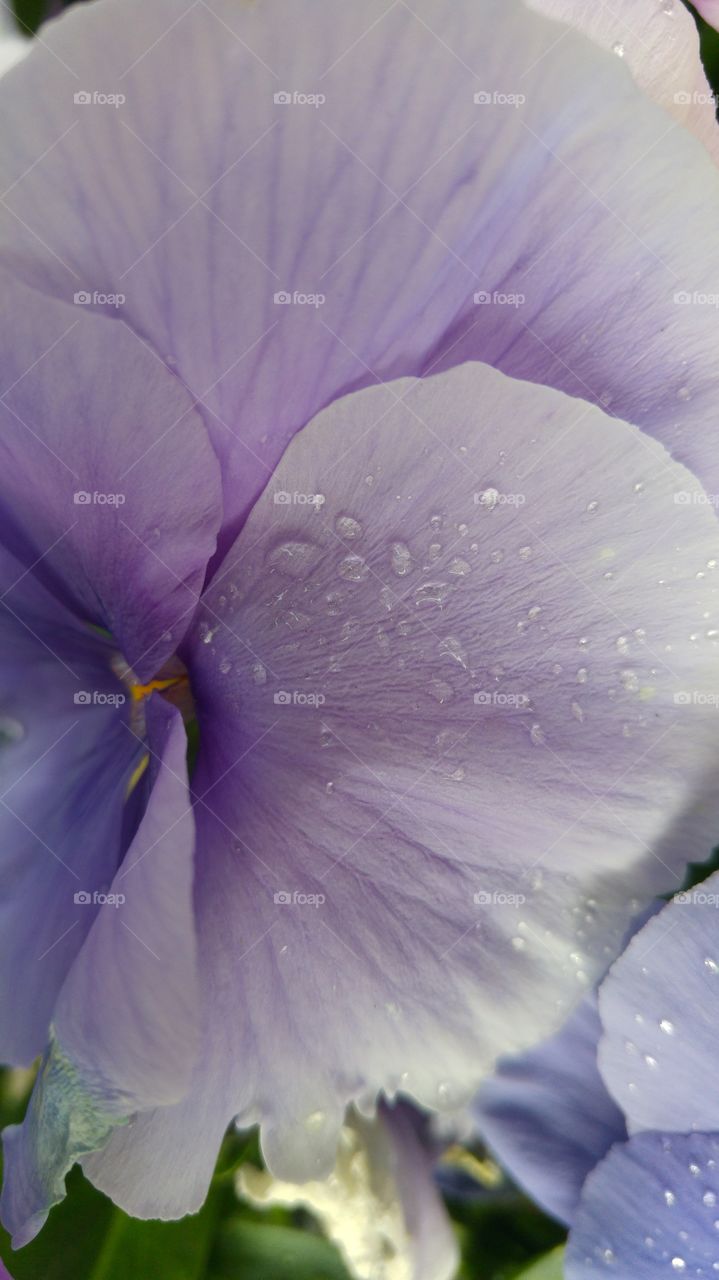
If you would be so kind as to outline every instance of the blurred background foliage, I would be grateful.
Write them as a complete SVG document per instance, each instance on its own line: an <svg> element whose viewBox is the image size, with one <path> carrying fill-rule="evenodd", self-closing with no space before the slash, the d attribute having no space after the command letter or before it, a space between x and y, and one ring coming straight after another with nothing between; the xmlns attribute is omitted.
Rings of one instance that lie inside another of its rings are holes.
<svg viewBox="0 0 719 1280"><path fill-rule="evenodd" d="M142 1222L129 1218L84 1179L78 1167L69 1175L67 1199L52 1211L46 1228L32 1244L14 1254L6 1234L0 1228L0 1257L10 1270L13 1280L351 1280L336 1249L320 1233L310 1214L277 1207L260 1211L238 1200L234 1188L235 1173L243 1162L262 1165L256 1136L235 1134L226 1137L208 1200L200 1213L175 1223ZM468 1186L466 1194L448 1195L449 1207L462 1249L463 1260L459 1280L561 1280L564 1231L506 1182L497 1191ZM33 1077L31 1072L0 1071L0 1127L16 1122L23 1116ZM67 6L61 0L13 0L19 25L29 33ZM701 33L702 55L712 87L719 92L719 35L697 18ZM708 875L708 866L691 868L686 883L695 883Z"/></svg>

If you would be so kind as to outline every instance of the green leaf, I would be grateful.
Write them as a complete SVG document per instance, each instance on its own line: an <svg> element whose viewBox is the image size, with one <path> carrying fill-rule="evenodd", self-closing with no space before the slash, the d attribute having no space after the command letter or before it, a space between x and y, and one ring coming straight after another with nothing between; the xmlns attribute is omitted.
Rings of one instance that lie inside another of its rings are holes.
<svg viewBox="0 0 719 1280"><path fill-rule="evenodd" d="M307 1231L239 1219L225 1225L212 1256L207 1280L236 1280L240 1277L251 1277L255 1280L328 1280L349 1280L348 1274L336 1249L323 1238Z"/></svg>
<svg viewBox="0 0 719 1280"><path fill-rule="evenodd" d="M528 1267L514 1274L513 1280L563 1280L564 1270L563 1266L565 1250L564 1246L560 1246L533 1263Z"/></svg>
<svg viewBox="0 0 719 1280"><path fill-rule="evenodd" d="M21 1250L12 1252L6 1232L0 1236L0 1254L15 1280L108 1280L126 1280L132 1276L152 1276L152 1280L204 1280L208 1256L216 1229L219 1197L212 1195L200 1213L175 1222L139 1221L127 1216L85 1180L76 1168L68 1178L68 1197L50 1213L47 1225L34 1241Z"/></svg>

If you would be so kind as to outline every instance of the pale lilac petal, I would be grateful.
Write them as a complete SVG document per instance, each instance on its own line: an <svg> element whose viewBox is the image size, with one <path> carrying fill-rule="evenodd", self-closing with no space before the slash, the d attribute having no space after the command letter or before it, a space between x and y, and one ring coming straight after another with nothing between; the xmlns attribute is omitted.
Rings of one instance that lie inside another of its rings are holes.
<svg viewBox="0 0 719 1280"><path fill-rule="evenodd" d="M576 28L589 36L602 47L624 60L640 87L701 140L715 159L719 161L719 126L716 119L716 103L702 65L696 22L681 0L621 0L621 4L599 3L595 0L527 0L535 10ZM704 15L710 21L709 12L713 7L715 20L719 11L718 0L705 0Z"/></svg>
<svg viewBox="0 0 719 1280"><path fill-rule="evenodd" d="M24 57L29 50L29 41L21 36L18 27L11 10L5 0L0 0L0 76ZM2 1275L2 1266L0 1262L0 1275Z"/></svg>
<svg viewBox="0 0 719 1280"><path fill-rule="evenodd" d="M715 28L719 29L719 0L694 0L695 6L698 11L707 22Z"/></svg>
<svg viewBox="0 0 719 1280"><path fill-rule="evenodd" d="M483 1084L473 1110L481 1134L508 1172L544 1210L566 1223L572 1222L586 1177L614 1143L626 1139L626 1128L622 1114L609 1095L597 1068L597 1048L601 1027L594 997L587 998L559 1033L518 1058L501 1060L497 1073Z"/></svg>
<svg viewBox="0 0 719 1280"><path fill-rule="evenodd" d="M39 295L3 272L0 314L0 540L84 621L105 628L139 677L150 678L177 646L197 602L220 519L218 464L187 392L126 325ZM9 582L8 604L13 607L15 587Z"/></svg>
<svg viewBox="0 0 719 1280"><path fill-rule="evenodd" d="M343 1126L335 1168L328 1180L297 1184L283 1182L246 1164L240 1171L237 1189L259 1207L278 1204L309 1209L339 1249L352 1275L400 1274L408 1280L454 1280L459 1262L456 1238L434 1181L432 1155L422 1146L417 1119L407 1107L381 1107L373 1121L352 1113Z"/></svg>
<svg viewBox="0 0 719 1280"><path fill-rule="evenodd" d="M644 96L618 59L509 0L431 0L339 6L326 0L271 0L252 6L225 0L103 0L76 8L43 31L43 43L0 86L0 106L26 123L0 141L0 185L6 191L0 228L0 256L39 288L67 300L81 288L127 295L121 314L193 391L223 466L227 545L293 433L338 394L367 383L477 359L597 402L664 439L714 488L719 488L719 466L708 428L715 403L717 312L706 297L719 296L719 263L714 212L719 201L719 175L699 144ZM123 94L124 103L74 103L77 93ZM325 102L274 102L276 94L324 94ZM275 304L281 292L302 293L306 303ZM666 183L667 172L682 173L682 183Z"/></svg>
<svg viewBox="0 0 719 1280"><path fill-rule="evenodd" d="M64 1176L77 1158L102 1145L117 1125L142 1108L176 1102L186 1090L192 1071L197 1038L198 1018L192 895L194 829L185 768L186 735L178 712L166 707L155 710L157 748L163 763L136 836L61 991L55 1013L53 1039L22 1125L5 1130L5 1178L2 1201L2 1220L19 1248L42 1227L50 1207L64 1195Z"/></svg>
<svg viewBox="0 0 719 1280"><path fill-rule="evenodd" d="M236 1113L244 1125L261 1120L263 1149L272 1172L290 1182L323 1176L331 1169L346 1104L401 1090L432 1109L453 1110L467 1101L500 1052L514 1052L554 1030L604 968L640 902L678 884L686 857L706 855L716 831L713 767L716 711L699 701L676 705L676 690L714 687L716 590L710 572L696 576L716 547L715 516L702 502L674 505L675 489L700 494L694 479L634 429L571 399L473 364L437 377L365 390L336 403L295 438L215 583L186 650L202 728L196 787L199 855L196 894L206 1026L205 1048L189 1099L117 1133L101 1159L100 1186L126 1207L177 1215L202 1202L223 1125Z"/></svg>
<svg viewBox="0 0 719 1280"><path fill-rule="evenodd" d="M719 872L695 889L681 894L636 935L601 987L600 1008L604 1031L599 1054L600 1070L609 1089L627 1116L630 1131L641 1129L686 1132L690 1130L719 1131L719 1090L715 1087L716 1031L719 1014Z"/></svg>
<svg viewBox="0 0 719 1280"><path fill-rule="evenodd" d="M660 1277L701 1277L716 1274L719 1189L719 1140L716 1135L698 1134L683 1136L647 1133L633 1137L629 1143L617 1145L586 1182L582 1203L571 1232L565 1259L565 1280L592 1280L612 1274L619 1280L656 1280Z"/></svg>

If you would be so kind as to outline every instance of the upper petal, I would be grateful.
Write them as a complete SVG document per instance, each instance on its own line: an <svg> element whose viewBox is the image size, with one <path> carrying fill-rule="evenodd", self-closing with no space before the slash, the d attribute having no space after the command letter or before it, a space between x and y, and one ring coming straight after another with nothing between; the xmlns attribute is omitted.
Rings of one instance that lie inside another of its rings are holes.
<svg viewBox="0 0 719 1280"><path fill-rule="evenodd" d="M626 1114L630 1128L686 1132L695 1129L719 1132L719 1092L714 1083L719 1011L719 949L718 940L719 872L695 889L679 895L637 934L614 966L600 991L600 1008L604 1032L599 1051L600 1070L609 1089Z"/></svg>
<svg viewBox="0 0 719 1280"><path fill-rule="evenodd" d="M694 0L695 7L706 21L719 30L719 0Z"/></svg>
<svg viewBox="0 0 719 1280"><path fill-rule="evenodd" d="M67 300L82 289L127 295L121 314L192 390L223 465L228 544L292 434L336 395L369 382L477 359L601 403L672 444L701 475L719 485L716 457L708 429L716 391L716 311L707 299L719 295L719 262L714 221L719 177L701 146L644 97L620 62L569 29L559 40L556 26L511 0L436 0L339 6L327 0L272 0L252 7L225 0L100 0L43 29L43 40L0 86L0 102L26 122L21 136L8 132L0 142L0 185L6 190L0 225L0 254L29 280Z"/></svg>
<svg viewBox="0 0 719 1280"><path fill-rule="evenodd" d="M3 272L0 311L0 541L84 622L106 628L139 677L151 676L176 647L195 608L221 516L218 466L202 423L185 389L126 325L42 295ZM5 600L21 616L17 593L20 588L10 579Z"/></svg>

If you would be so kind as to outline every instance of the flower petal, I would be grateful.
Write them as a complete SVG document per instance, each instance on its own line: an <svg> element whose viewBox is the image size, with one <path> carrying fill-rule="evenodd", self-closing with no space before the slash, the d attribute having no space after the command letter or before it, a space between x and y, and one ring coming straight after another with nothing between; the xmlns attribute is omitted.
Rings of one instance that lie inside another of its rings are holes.
<svg viewBox="0 0 719 1280"><path fill-rule="evenodd" d="M123 816L128 782L139 757L137 744L128 731L125 689L110 669L112 650L108 642L82 626L19 561L0 548L0 644L3 656L0 684L0 863L3 890L0 899L0 1059L18 1064L29 1064L45 1046L56 996L98 910L92 895L108 888L124 850Z"/></svg>
<svg viewBox="0 0 719 1280"><path fill-rule="evenodd" d="M459 1261L456 1241L446 1212L432 1176L432 1159L423 1148L410 1108L382 1108L373 1121L355 1114L348 1117L341 1135L336 1165L330 1179L300 1184L285 1183L246 1165L239 1174L238 1187L241 1194L260 1206L279 1204L308 1209L319 1221L327 1235L338 1246L352 1275L402 1277L412 1280L453 1280Z"/></svg>
<svg viewBox="0 0 719 1280"><path fill-rule="evenodd" d="M507 1171L545 1211L567 1224L572 1222L586 1177L614 1143L626 1139L626 1126L621 1112L606 1090L597 1067L597 1044L602 1030L594 996L585 1000L558 1034L518 1058L501 1060L496 1074L482 1085L474 1109L480 1132Z"/></svg>
<svg viewBox="0 0 719 1280"><path fill-rule="evenodd" d="M74 610L80 620L108 629L137 675L150 677L175 649L198 599L219 522L220 500L217 461L186 391L127 326L41 296L4 273L0 322L2 393L0 401L0 541Z"/></svg>
<svg viewBox="0 0 719 1280"><path fill-rule="evenodd" d="M705 20L712 26L719 29L719 0L694 0L695 6L698 11Z"/></svg>
<svg viewBox="0 0 719 1280"><path fill-rule="evenodd" d="M263 1150L273 1173L289 1182L325 1176L332 1167L346 1104L402 1091L432 1109L453 1110L469 1098L500 1052L514 1052L554 1030L615 953L637 904L678 881L686 857L707 855L715 829L715 711L698 699L676 706L675 690L713 687L716 643L705 635L717 608L712 575L695 576L716 545L715 516L698 501L676 507L674 490L700 493L687 471L649 447L642 433L571 399L472 364L438 377L368 389L335 403L295 438L208 594L186 648L202 731L195 787L198 836L197 912L206 1025L205 1048L188 1101L115 1135L103 1158L101 1187L134 1211L144 1204L178 1215L202 1200L222 1129L235 1113L245 1125L261 1119ZM547 450L546 440L565 434L562 450ZM184 1146L197 1154L192 1167L178 1158Z"/></svg>
<svg viewBox="0 0 719 1280"><path fill-rule="evenodd" d="M253 7L223 0L106 0L77 7L43 31L43 41L0 87L0 104L27 122L22 135L0 139L0 184L4 190L0 256L37 287L68 300L78 288L127 295L121 314L193 391L223 466L226 546L294 433L339 393L376 381L481 359L510 373L593 400L657 435L719 490L719 464L709 428L716 396L716 310L707 299L719 296L719 264L715 228L719 175L699 145L644 96L621 64L570 29L558 40L556 26L511 0L431 0L339 6L327 0L271 0ZM666 184L667 172L682 172L682 184ZM116 109L102 97L123 96Z"/></svg>
<svg viewBox="0 0 719 1280"><path fill-rule="evenodd" d="M716 104L701 61L699 38L694 18L680 0L623 0L621 7L597 4L595 0L528 0L532 8L546 15L581 30L603 47L624 59L640 87L698 137L719 162L719 129L716 118ZM715 6L718 0L709 0Z"/></svg>
<svg viewBox="0 0 719 1280"><path fill-rule="evenodd" d="M671 1137L658 1133L646 1133L633 1137L628 1144L617 1145L589 1178L582 1197L582 1203L570 1235L565 1260L566 1280L585 1280L607 1274L639 1280L655 1280L659 1276L710 1276L717 1260L717 1204L719 1200L719 1138L715 1135L698 1134Z"/></svg>
<svg viewBox="0 0 719 1280"><path fill-rule="evenodd" d="M50 1207L64 1196L64 1177L77 1158L104 1145L113 1130L137 1110L177 1101L185 1092L192 1072L198 1025L195 943L192 907L192 870L194 831L185 767L185 732L179 712L163 706L154 709L155 732L165 735L157 744L164 760L138 833L60 993L55 1016L55 1032L22 1125L5 1130L5 1181L2 1200L2 1219L18 1248L32 1238L43 1225Z"/></svg>
<svg viewBox="0 0 719 1280"><path fill-rule="evenodd" d="M627 1116L629 1128L687 1132L691 1130L719 1131L719 1094L709 1083L713 1078L716 1055L716 1028L719 1015L719 948L717 938L719 895L719 872L695 889L681 894L637 934L603 983L600 994L600 1009L604 1032L599 1051L600 1070L609 1089Z"/></svg>

